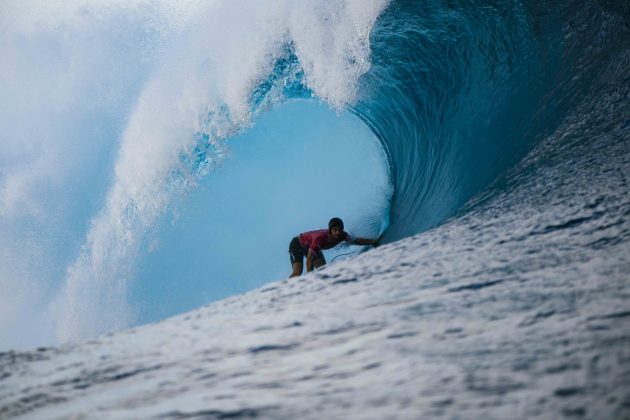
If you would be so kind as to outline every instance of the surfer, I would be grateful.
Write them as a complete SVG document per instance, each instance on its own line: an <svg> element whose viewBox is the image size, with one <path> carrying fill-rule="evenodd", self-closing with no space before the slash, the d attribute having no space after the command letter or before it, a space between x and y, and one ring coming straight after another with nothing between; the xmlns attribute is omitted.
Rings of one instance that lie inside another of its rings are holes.
<svg viewBox="0 0 630 420"><path fill-rule="evenodd" d="M343 221L339 218L335 217L329 220L328 229L316 230L303 233L293 238L289 246L290 259L292 266L292 273L289 277L293 277L301 275L303 270L303 259L306 255L306 264L307 272L311 272L314 268L318 268L326 264L322 250L331 248L344 241L356 245L376 245L377 240L351 237L348 233L344 231L344 226Z"/></svg>

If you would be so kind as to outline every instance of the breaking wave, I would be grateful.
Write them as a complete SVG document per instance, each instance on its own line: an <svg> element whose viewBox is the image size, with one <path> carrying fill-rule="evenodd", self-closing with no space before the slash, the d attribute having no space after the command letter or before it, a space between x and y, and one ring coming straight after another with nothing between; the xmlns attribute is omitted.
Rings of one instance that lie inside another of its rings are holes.
<svg viewBox="0 0 630 420"><path fill-rule="evenodd" d="M149 31L153 42L146 80L138 81L139 99L128 111L107 199L92 221L81 253L68 269L63 288L55 304L58 338L65 340L88 336L129 325L132 317L126 302L127 285L147 231L226 156L226 140L250 128L256 117L291 99L316 98L336 110L353 112L373 131L384 149L393 191L387 217L376 227L386 243L426 230L457 214L467 202L484 190L486 196L505 187L500 180L529 152L600 85L614 82L615 69L628 67L627 41L615 34L627 32L629 9L620 2L534 1L319 1L299 2L280 0L266 2L187 3L184 12L148 2L130 10L117 1L105 12L120 22L119 9L138 18L123 18Z"/></svg>

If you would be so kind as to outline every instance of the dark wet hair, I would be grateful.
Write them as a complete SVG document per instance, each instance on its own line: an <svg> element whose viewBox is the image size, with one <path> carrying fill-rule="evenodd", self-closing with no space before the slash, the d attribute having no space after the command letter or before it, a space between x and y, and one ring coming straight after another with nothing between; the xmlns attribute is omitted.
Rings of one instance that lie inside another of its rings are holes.
<svg viewBox="0 0 630 420"><path fill-rule="evenodd" d="M329 230L336 226L336 227L340 227L343 231L344 227L344 225L342 220L339 218L335 217L331 219L330 220L328 224Z"/></svg>

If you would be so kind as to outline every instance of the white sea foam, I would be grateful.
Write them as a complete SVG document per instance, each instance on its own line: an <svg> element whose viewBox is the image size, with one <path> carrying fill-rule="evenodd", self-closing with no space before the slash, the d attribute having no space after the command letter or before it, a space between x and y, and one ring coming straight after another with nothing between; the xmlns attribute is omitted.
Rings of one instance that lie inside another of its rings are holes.
<svg viewBox="0 0 630 420"><path fill-rule="evenodd" d="M82 254L69 268L65 284L54 305L58 321L58 336L62 341L89 336L128 325L132 316L126 303L126 290L129 279L133 276L133 265L145 234L179 194L194 186L196 178L182 163L182 158L196 146L199 133L205 134L219 149L224 138L249 125L252 117L249 97L253 87L269 73L276 59L287 45L292 46L305 72L305 83L317 96L339 109L357 99L357 81L369 68L369 35L372 25L388 1L298 2L278 0L271 2L219 2L207 5L194 4L194 13L177 13L178 31L168 39L168 47L161 50L159 64L146 84L124 130L115 166L115 175L104 206L92 222Z"/></svg>
<svg viewBox="0 0 630 420"><path fill-rule="evenodd" d="M161 32L155 29L162 20L158 11L129 4L127 8L112 8L106 4L86 4L72 13L62 4L6 1L0 5L0 142L0 306L0 333L2 346L20 347L37 345L52 341L51 315L46 307L64 274L65 265L76 257L84 238L89 216L101 201L111 169L111 159L126 115L136 99L148 71L155 63L155 51L160 47Z"/></svg>

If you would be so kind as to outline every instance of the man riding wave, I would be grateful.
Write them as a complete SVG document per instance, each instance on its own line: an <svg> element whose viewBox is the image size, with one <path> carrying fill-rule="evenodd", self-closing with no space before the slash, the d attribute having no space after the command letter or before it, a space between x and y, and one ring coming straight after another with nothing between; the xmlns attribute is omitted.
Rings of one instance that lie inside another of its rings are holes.
<svg viewBox="0 0 630 420"><path fill-rule="evenodd" d="M311 272L314 268L318 268L326 264L322 250L333 248L340 243L345 241L351 244L358 245L376 245L377 240L362 238L354 238L344 231L344 226L343 221L339 218L335 217L329 220L328 229L317 230L302 233L291 240L289 248L290 259L293 271L289 277L293 277L301 275L303 271L303 259L306 255L306 264L307 272Z"/></svg>

